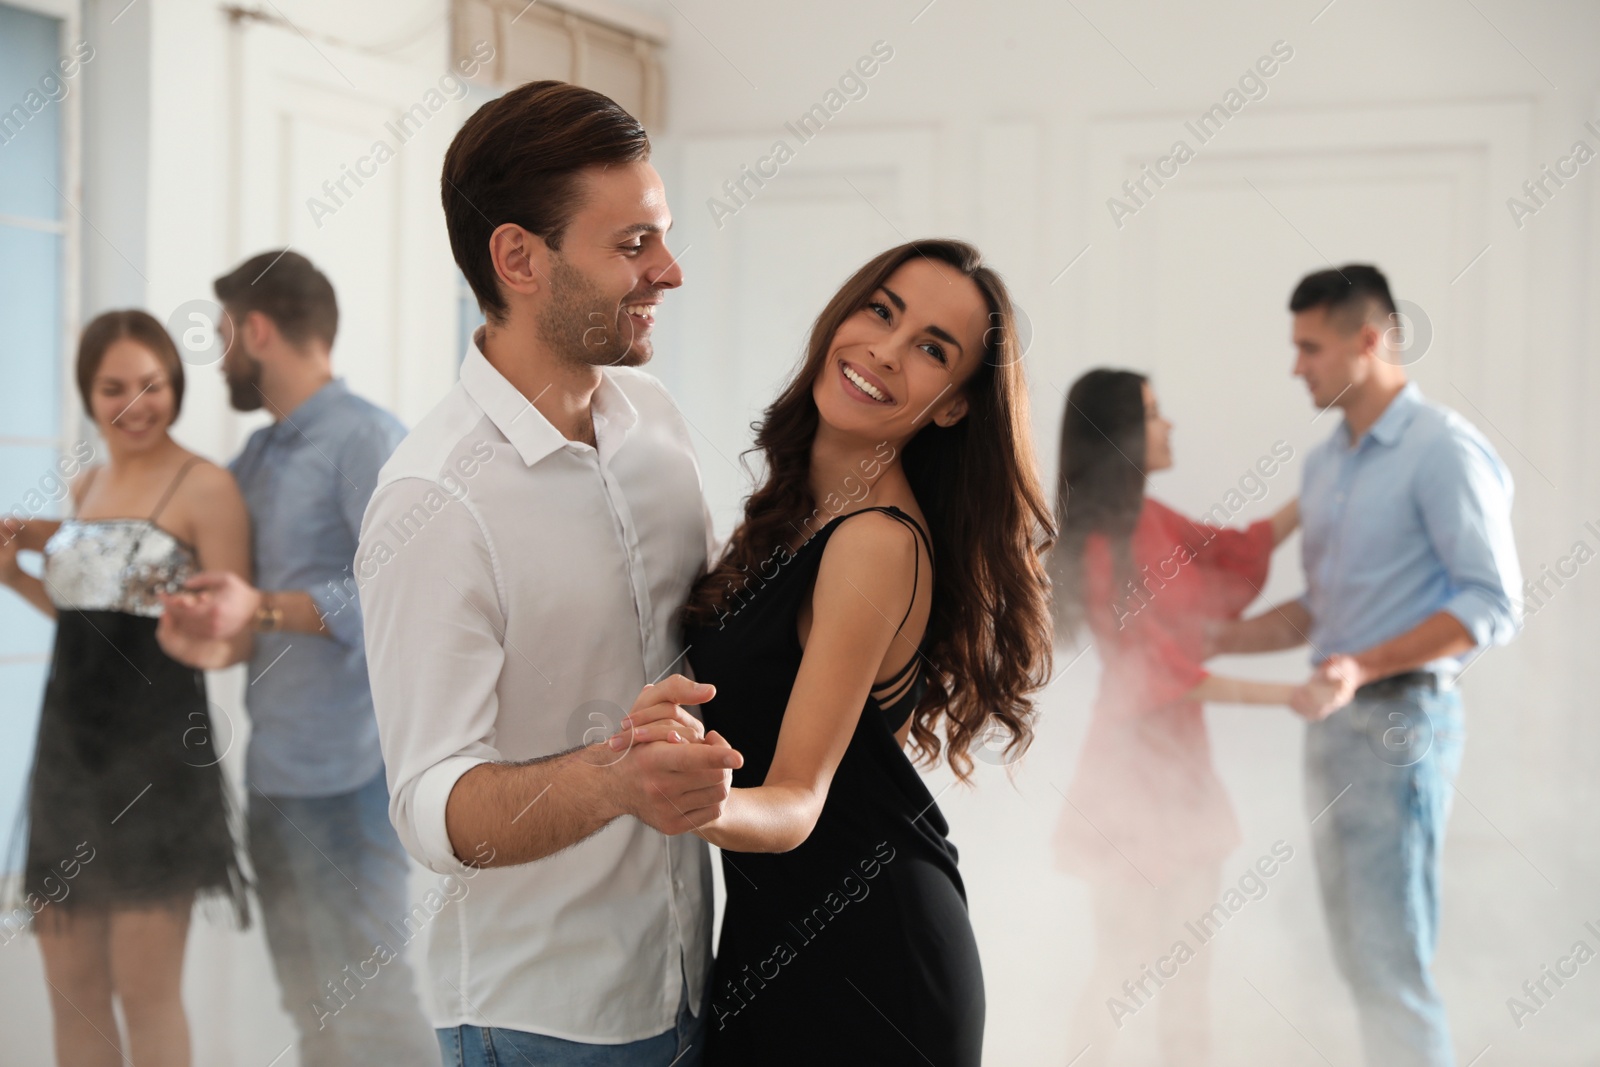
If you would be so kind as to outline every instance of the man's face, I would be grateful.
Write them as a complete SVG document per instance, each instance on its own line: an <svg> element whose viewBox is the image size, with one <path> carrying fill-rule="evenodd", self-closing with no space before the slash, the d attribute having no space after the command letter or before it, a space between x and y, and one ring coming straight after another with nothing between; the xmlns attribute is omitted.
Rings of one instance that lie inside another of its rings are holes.
<svg viewBox="0 0 1600 1067"><path fill-rule="evenodd" d="M258 410L264 405L260 386L263 369L262 364L247 352L241 325L231 311L225 311L217 325L224 347L224 355L221 366L229 391L231 407L242 412Z"/></svg>
<svg viewBox="0 0 1600 1067"><path fill-rule="evenodd" d="M1364 322L1351 327L1339 317L1330 317L1327 307L1315 307L1293 314L1292 339L1297 353L1293 373L1304 380L1316 406L1321 410L1336 405L1346 392L1364 381L1370 368L1364 357L1375 340L1376 330Z"/></svg>
<svg viewBox="0 0 1600 1067"><path fill-rule="evenodd" d="M682 284L682 271L664 241L672 222L660 176L648 162L590 169L582 175L583 202L566 227L559 250L551 252L547 297L537 313L540 338L561 356L591 366L638 366L653 356L654 314L666 290Z"/></svg>

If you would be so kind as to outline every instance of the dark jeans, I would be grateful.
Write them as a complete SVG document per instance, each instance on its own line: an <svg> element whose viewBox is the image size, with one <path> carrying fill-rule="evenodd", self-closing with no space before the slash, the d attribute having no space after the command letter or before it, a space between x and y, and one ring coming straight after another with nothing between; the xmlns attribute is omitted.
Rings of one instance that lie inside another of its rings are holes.
<svg viewBox="0 0 1600 1067"><path fill-rule="evenodd" d="M434 1063L436 1047L416 996L403 938L408 872L406 855L388 818L386 780L381 772L353 793L313 798L271 797L252 791L249 806L249 844L268 942L286 1010L297 1024L301 1067L397 1066Z"/></svg>

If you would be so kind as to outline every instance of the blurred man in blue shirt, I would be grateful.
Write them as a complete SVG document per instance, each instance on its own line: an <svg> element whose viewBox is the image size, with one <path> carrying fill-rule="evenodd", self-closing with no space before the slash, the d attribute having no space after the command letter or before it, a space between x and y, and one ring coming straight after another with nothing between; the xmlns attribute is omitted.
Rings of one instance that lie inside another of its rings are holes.
<svg viewBox="0 0 1600 1067"><path fill-rule="evenodd" d="M227 348L223 368L236 410L266 410L275 421L254 433L231 466L251 515L255 588L233 574L200 574L168 602L162 643L174 657L208 669L249 658L246 703L253 727L247 758L249 844L267 938L287 1010L297 1025L303 1067L433 1062L438 1048L421 1012L404 950L429 912L406 908L407 857L388 818L388 795L367 673L361 612L351 571L363 514L382 467L406 431L395 417L355 395L331 371L330 354L339 314L329 280L303 256L285 251L261 253L214 282L226 314L219 328Z"/></svg>
<svg viewBox="0 0 1600 1067"><path fill-rule="evenodd" d="M1370 1067L1450 1067L1454 1062L1446 1011L1430 971L1438 933L1441 850L1464 739L1462 705L1454 681L1470 658L1515 636L1521 622L1516 594L1522 583L1511 527L1512 478L1486 438L1458 413L1426 399L1401 366L1399 319L1385 277L1372 266L1349 265L1304 277L1290 299L1296 367L1318 409L1340 408L1343 422L1305 459L1301 503L1306 594L1225 630L1216 639L1217 652L1269 651L1308 643L1320 676L1338 684L1338 696L1326 707L1299 710L1312 720L1306 743L1306 795L1324 907L1336 960L1357 1002Z"/></svg>

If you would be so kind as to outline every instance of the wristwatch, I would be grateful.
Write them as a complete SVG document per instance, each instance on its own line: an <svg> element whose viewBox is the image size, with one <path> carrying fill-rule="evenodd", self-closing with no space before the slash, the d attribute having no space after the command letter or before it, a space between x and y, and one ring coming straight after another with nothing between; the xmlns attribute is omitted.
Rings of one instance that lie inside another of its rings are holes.
<svg viewBox="0 0 1600 1067"><path fill-rule="evenodd" d="M254 618L254 628L260 632L273 632L278 630L281 626L283 614L282 609L275 604L270 593L262 592L260 598L260 602L256 610Z"/></svg>

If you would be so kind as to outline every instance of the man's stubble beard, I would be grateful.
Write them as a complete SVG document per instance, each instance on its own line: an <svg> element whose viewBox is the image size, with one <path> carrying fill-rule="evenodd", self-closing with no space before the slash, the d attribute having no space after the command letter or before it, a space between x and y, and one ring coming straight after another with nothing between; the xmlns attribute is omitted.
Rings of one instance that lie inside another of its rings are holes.
<svg viewBox="0 0 1600 1067"><path fill-rule="evenodd" d="M224 367L224 374L230 397L230 405L236 410L242 412L256 411L264 406L264 397L260 387L264 367L244 350L241 342L236 339L234 343L240 345L238 354L248 371L242 375Z"/></svg>
<svg viewBox="0 0 1600 1067"><path fill-rule="evenodd" d="M636 344L631 319L626 319L618 304L610 300L577 269L557 255L552 258L549 301L539 314L536 324L540 339L562 359L585 366L638 366L647 363L653 353L648 339Z"/></svg>

